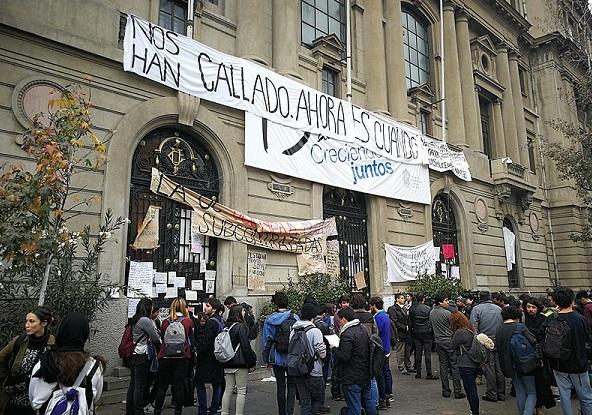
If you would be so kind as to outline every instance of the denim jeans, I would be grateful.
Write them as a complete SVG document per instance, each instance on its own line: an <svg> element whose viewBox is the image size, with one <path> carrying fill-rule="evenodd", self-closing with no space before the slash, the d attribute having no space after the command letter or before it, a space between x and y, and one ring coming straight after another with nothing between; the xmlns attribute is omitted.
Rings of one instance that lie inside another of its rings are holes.
<svg viewBox="0 0 592 415"><path fill-rule="evenodd" d="M471 414L475 415L479 415L479 396L476 383L477 368L467 367L459 367L459 372L470 408Z"/></svg>
<svg viewBox="0 0 592 415"><path fill-rule="evenodd" d="M348 415L361 415L361 408L364 407L367 415L377 415L376 403L374 401L371 396L371 383L369 382L365 384L343 384L342 387L348 411Z"/></svg>
<svg viewBox="0 0 592 415"><path fill-rule="evenodd" d="M592 415L592 390L589 379L588 372L577 373L567 373L554 370L554 374L557 385L559 389L562 410L564 415L573 415L573 412L571 402L571 391L572 385L575 390L582 410L582 415Z"/></svg>
<svg viewBox="0 0 592 415"><path fill-rule="evenodd" d="M296 384L300 397L300 401L301 415L317 415L324 401L325 383L322 376L309 376L304 379L297 381Z"/></svg>
<svg viewBox="0 0 592 415"><path fill-rule="evenodd" d="M149 368L150 364L147 355L143 354L144 355L135 355L132 357L130 362L131 372L130 382L128 388L126 400L126 415L144 415L144 407L145 391L147 384Z"/></svg>
<svg viewBox="0 0 592 415"><path fill-rule="evenodd" d="M535 376L525 376L515 373L512 380L516 393L516 399L518 410L520 415L532 415L536 405L536 393Z"/></svg>
<svg viewBox="0 0 592 415"><path fill-rule="evenodd" d="M212 394L211 405L208 409L206 386L202 383L196 384L196 388L198 399L198 415L212 415L216 413L221 403L222 393L222 383L213 383L212 386L213 392Z"/></svg>
<svg viewBox="0 0 592 415"><path fill-rule="evenodd" d="M175 403L175 413L181 413L182 411L185 395L184 381L187 375L187 369L189 364L189 360L184 358L178 359L168 359L164 358L159 360L159 383L154 406L155 410L162 410L165 398L169 385L172 385L173 402Z"/></svg>
<svg viewBox="0 0 592 415"><path fill-rule="evenodd" d="M380 400L385 400L388 395L392 395L392 375L389 362L389 357L386 357L384 365L382 369L382 377L376 378Z"/></svg>
<svg viewBox="0 0 592 415"><path fill-rule="evenodd" d="M294 405L296 394L296 385L293 378L287 375L287 368L285 367L274 365L273 368L273 372L276 379L278 412L279 415L293 415L294 411Z"/></svg>

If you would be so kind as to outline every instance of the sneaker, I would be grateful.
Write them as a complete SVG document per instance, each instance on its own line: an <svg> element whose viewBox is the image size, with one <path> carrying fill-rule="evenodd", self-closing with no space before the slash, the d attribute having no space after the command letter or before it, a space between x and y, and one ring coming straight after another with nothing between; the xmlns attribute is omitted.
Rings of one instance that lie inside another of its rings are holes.
<svg viewBox="0 0 592 415"><path fill-rule="evenodd" d="M415 376L416 379L421 379L422 378L421 373L417 373Z"/></svg>
<svg viewBox="0 0 592 415"><path fill-rule="evenodd" d="M426 376L426 380L435 380L439 379L439 377L435 375L431 374L429 374Z"/></svg>
<svg viewBox="0 0 592 415"><path fill-rule="evenodd" d="M382 409L386 409L387 407L386 401L384 400L379 400L379 404L378 408L379 410Z"/></svg>
<svg viewBox="0 0 592 415"><path fill-rule="evenodd" d="M490 402L497 402L497 399L495 399L491 398L486 395L484 395L483 397L482 395L482 400Z"/></svg>
<svg viewBox="0 0 592 415"><path fill-rule="evenodd" d="M407 368L407 372L409 372L411 374L418 372L414 369L409 368L408 370Z"/></svg>
<svg viewBox="0 0 592 415"><path fill-rule="evenodd" d="M388 394L390 395L387 395L387 399L389 402L393 402L394 400L394 396L392 394Z"/></svg>
<svg viewBox="0 0 592 415"><path fill-rule="evenodd" d="M442 391L442 396L445 398L449 398L451 396L451 392L449 391Z"/></svg>
<svg viewBox="0 0 592 415"><path fill-rule="evenodd" d="M466 394L461 392L462 393L455 393L454 396L455 399L461 399L466 398Z"/></svg>
<svg viewBox="0 0 592 415"><path fill-rule="evenodd" d="M153 414L154 412L154 406L150 403L144 407L144 413L147 414Z"/></svg>

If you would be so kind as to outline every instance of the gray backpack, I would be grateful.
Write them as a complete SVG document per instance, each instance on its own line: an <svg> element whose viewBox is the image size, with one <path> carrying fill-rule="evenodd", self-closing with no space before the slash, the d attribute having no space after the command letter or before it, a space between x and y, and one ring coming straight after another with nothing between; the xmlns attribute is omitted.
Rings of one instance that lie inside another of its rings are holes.
<svg viewBox="0 0 592 415"><path fill-rule="evenodd" d="M186 336L185 329L182 322L185 318L180 316L177 320L172 321L169 319L170 323L166 330L164 335L164 339L165 357L183 357L184 355L186 340Z"/></svg>
<svg viewBox="0 0 592 415"><path fill-rule="evenodd" d="M229 328L224 328L216 337L214 343L214 355L217 361L223 363L228 362L233 359L240 346L240 342L234 350L231 339L230 332L232 328L237 323L233 323Z"/></svg>

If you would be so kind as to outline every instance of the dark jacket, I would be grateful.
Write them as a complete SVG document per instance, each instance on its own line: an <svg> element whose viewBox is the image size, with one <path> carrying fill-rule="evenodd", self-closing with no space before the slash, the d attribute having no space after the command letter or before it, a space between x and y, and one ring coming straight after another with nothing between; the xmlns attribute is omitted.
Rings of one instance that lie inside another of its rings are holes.
<svg viewBox="0 0 592 415"><path fill-rule="evenodd" d="M223 326L221 316L216 314L209 318L205 326L198 328L198 332L196 336L196 349L197 355L195 383L221 383L224 379L224 372L223 367L216 359L214 355L214 341L217 334L221 331Z"/></svg>
<svg viewBox="0 0 592 415"><path fill-rule="evenodd" d="M341 328L341 334L339 347L331 349L338 365L339 381L342 384L365 384L369 382L371 378L369 352L369 334L365 327L356 319Z"/></svg>
<svg viewBox="0 0 592 415"><path fill-rule="evenodd" d="M512 378L514 374L513 362L511 352L510 342L513 334L515 333L518 323L513 322L511 323L502 323L498 328L496 332L496 346L501 369L506 378ZM534 347L536 344L536 340L533 334L525 327L523 334L530 342ZM530 373L525 375L531 375Z"/></svg>
<svg viewBox="0 0 592 415"><path fill-rule="evenodd" d="M524 323L529 330L535 337L538 344L542 344L544 340L545 336L545 326L547 318L543 314L539 313L533 317L526 313L525 314Z"/></svg>
<svg viewBox="0 0 592 415"><path fill-rule="evenodd" d="M573 311L568 313L559 313L554 317L565 321L570 327L571 343L573 352L569 360L560 362L551 362L553 368L561 372L568 373L582 373L587 371L589 367L588 360L588 356L586 344L592 341L591 336L590 327L586 319L580 314Z"/></svg>
<svg viewBox="0 0 592 415"><path fill-rule="evenodd" d="M456 352L457 359L457 363L458 367L478 368L480 365L472 361L467 354L467 352L471 347L475 334L467 329L462 328L455 331L452 336L451 345L452 349Z"/></svg>
<svg viewBox="0 0 592 415"><path fill-rule="evenodd" d="M361 324L365 326L369 333L373 334L377 333L377 329L373 315L368 311L361 309L354 309L355 318L358 319Z"/></svg>
<svg viewBox="0 0 592 415"><path fill-rule="evenodd" d="M394 304L393 306L389 307L387 311L391 320L393 320L397 329L397 334L398 340L402 341L406 339L408 335L408 311L404 307Z"/></svg>
<svg viewBox="0 0 592 415"><path fill-rule="evenodd" d="M223 364L223 367L228 368L250 368L256 366L256 356L250 345L249 336L249 330L245 323L227 323L227 327L230 327L230 336L232 345L236 352L235 356L230 361Z"/></svg>
<svg viewBox="0 0 592 415"><path fill-rule="evenodd" d="M427 305L423 303L417 303L412 306L409 311L409 324L413 336L429 337L433 337L432 327L429 319L431 308Z"/></svg>

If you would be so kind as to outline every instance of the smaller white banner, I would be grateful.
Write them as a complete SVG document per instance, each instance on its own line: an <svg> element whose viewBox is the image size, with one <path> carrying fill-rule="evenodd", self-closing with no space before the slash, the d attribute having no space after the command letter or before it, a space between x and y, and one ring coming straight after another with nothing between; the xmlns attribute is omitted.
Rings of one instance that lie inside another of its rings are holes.
<svg viewBox="0 0 592 415"><path fill-rule="evenodd" d="M422 137L423 145L427 151L428 156L429 168L441 172L448 171L452 171L456 176L465 181L471 181L472 179L468 163L462 151L458 152L458 151L451 150L447 144L429 137L424 136Z"/></svg>
<svg viewBox="0 0 592 415"><path fill-rule="evenodd" d="M415 280L419 274L426 274L430 275L435 274L436 270L435 266L438 258L434 255L434 249L433 240L421 245L413 247L400 247L388 244L385 244L385 248L387 267L387 282L406 282Z"/></svg>

